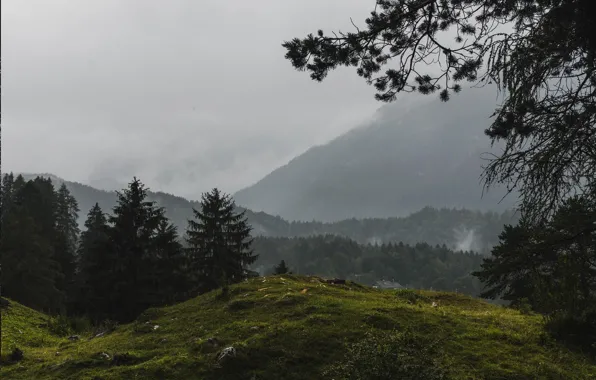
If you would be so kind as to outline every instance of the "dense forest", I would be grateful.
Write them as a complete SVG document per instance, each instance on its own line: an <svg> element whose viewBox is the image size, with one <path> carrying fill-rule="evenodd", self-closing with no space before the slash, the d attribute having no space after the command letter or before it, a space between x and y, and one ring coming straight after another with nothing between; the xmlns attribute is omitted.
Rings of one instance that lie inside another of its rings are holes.
<svg viewBox="0 0 596 380"><path fill-rule="evenodd" d="M275 237L303 237L330 234L346 237L362 244L384 244L401 242L412 245L422 242L435 246L445 244L449 248L455 250L471 250L487 254L498 241L498 236L505 224L516 224L519 216L512 211L500 213L474 211L470 210L427 207L406 217L355 219L351 219L330 223L314 221L307 222L295 221L290 222L279 217L238 207L239 212L244 211L253 229L253 235ZM44 174L40 177L50 178L56 187L64 183L71 193L77 200L82 210L89 210L97 202L103 210L110 210L117 202L117 196L115 192L99 190L89 186L64 180L50 174ZM147 198L165 209L166 215L179 230L186 229L187 221L193 217L192 208L199 206L199 202L193 201L166 193L147 191ZM34 179L38 175L24 175L24 179ZM81 214L79 225L83 227L84 219Z"/></svg>
<svg viewBox="0 0 596 380"><path fill-rule="evenodd" d="M80 210L77 201L63 183L57 190L50 180L39 177L26 181L23 177L7 174L2 179L2 238L0 242L0 261L2 265L2 289L3 295L33 308L54 314L86 316L96 322L108 319L131 322L147 307L174 303L217 288L226 289L229 284L241 281L250 274L246 268L258 258L250 247L251 243L250 230L243 213L236 213L233 201L216 189L203 195L183 238L165 215L163 208L148 200L146 187L135 178L128 187L117 193L117 202L107 215L97 203L88 210L83 230L79 230L77 221Z"/></svg>
<svg viewBox="0 0 596 380"><path fill-rule="evenodd" d="M477 296L482 289L480 281L470 273L480 268L482 256L472 252L455 252L444 246L432 246L426 243L419 243L415 245L408 245L400 242L380 245L361 245L349 239L330 235L304 238L277 238L257 237L254 242L254 251L260 255L255 265L265 274L274 274L276 266L283 260L291 272L298 274L312 274L327 277L334 277L353 280L360 283L374 286L381 281L395 282L404 287L422 289L430 289L461 292L470 295Z"/></svg>

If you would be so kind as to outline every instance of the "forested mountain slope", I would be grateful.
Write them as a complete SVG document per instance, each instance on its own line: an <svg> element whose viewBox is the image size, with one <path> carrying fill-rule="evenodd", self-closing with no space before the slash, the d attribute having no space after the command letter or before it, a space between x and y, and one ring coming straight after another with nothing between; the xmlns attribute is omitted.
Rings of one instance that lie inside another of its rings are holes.
<svg viewBox="0 0 596 380"><path fill-rule="evenodd" d="M506 191L495 188L482 196L483 189L480 178L485 160L480 156L491 149L489 139L483 132L496 105L496 93L492 87L470 89L454 96L448 104L440 102L438 98L427 98L406 107L398 102L381 107L369 124L355 129L322 146L314 147L273 172L255 184L238 192L234 196L238 203L253 210L260 210L291 220L309 220L332 221L353 218L404 216L428 206L466 208L477 210L503 210L511 207L516 199L514 194L499 203Z"/></svg>
<svg viewBox="0 0 596 380"><path fill-rule="evenodd" d="M433 246L445 244L451 249L485 252L496 243L504 224L515 224L517 220L513 212L498 213L473 211L464 209L438 209L427 207L404 217L357 219L349 219L331 223L313 221L309 222L290 222L279 217L262 212L246 211L249 221L253 227L255 235L274 237L301 237L330 234L342 236L352 239L361 244L399 242L410 244L425 242ZM80 210L79 219L81 227L88 211L97 202L105 212L109 213L116 202L116 193L97 189L90 186L65 180L52 174L38 174L51 179L56 187L64 183L78 202ZM155 201L166 210L167 215L181 232L185 231L188 219L192 219L192 207L198 207L198 202L162 192L149 192L149 199ZM37 174L25 174L25 179L33 179Z"/></svg>

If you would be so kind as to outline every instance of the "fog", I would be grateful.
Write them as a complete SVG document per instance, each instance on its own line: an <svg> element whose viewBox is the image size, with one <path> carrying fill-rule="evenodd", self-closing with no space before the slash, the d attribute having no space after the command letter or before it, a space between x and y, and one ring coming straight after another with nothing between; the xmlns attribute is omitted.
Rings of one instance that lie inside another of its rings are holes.
<svg viewBox="0 0 596 380"><path fill-rule="evenodd" d="M363 21L374 3L353 0L305 1L202 1L180 0L168 2L143 0L119 1L26 1L2 1L2 77L3 141L2 158L4 171L53 173L70 180L111 187L128 182L135 174L153 188L193 198L201 191L217 186L230 193L252 183L312 145L324 143L366 120L380 105L373 99L374 91L349 69L336 71L323 83L315 83L305 73L296 72L284 58L283 41L312 32L321 27L346 30L351 28L350 17Z"/></svg>

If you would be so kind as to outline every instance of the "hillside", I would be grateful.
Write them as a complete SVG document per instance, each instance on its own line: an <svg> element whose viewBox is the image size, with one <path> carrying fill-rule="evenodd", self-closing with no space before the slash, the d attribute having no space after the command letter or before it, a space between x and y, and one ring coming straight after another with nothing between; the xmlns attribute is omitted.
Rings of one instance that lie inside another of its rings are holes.
<svg viewBox="0 0 596 380"><path fill-rule="evenodd" d="M382 106L369 124L355 129L322 146L314 147L268 175L254 185L239 191L234 196L238 203L253 210L259 210L291 220L305 220L336 221L341 219L404 216L427 206L501 211L512 206L516 196L508 197L503 203L499 203L505 191L495 188L483 196L480 178L484 162L480 154L490 151L490 141L483 133L496 104L494 88L474 88L453 96L451 101L442 104L437 97L430 97L409 107L403 106L398 102Z"/></svg>
<svg viewBox="0 0 596 380"><path fill-rule="evenodd" d="M102 190L83 184L66 180L52 174L45 174L23 174L24 178L27 180L40 176L51 179L55 187L65 183L70 192L77 200L80 208L79 219L79 225L82 227L88 211L92 208L95 203L99 203L103 211L109 213L117 202L117 196L115 191L108 191ZM149 191L148 195L148 199L155 202L166 209L166 213L169 219L182 231L186 228L188 219L193 218L192 207L199 207L198 201L190 201L184 198L162 192L157 192ZM269 226L274 226L277 222L277 218L261 212L255 213L249 210L246 210L248 216L254 229L257 234L267 234L269 230Z"/></svg>
<svg viewBox="0 0 596 380"><path fill-rule="evenodd" d="M346 237L362 244L375 243L402 242L409 244L424 242L433 245L445 244L452 249L485 252L496 243L504 224L515 224L517 219L512 212L499 213L483 212L461 209L439 209L427 207L404 217L349 219L331 223L315 222L290 222L279 217L262 212L246 211L247 216L254 229L254 235L274 237L301 237L325 234L332 234ZM51 178L56 187L64 182L78 202L80 208L79 223L82 226L88 211L97 201L105 212L110 212L116 201L116 193L97 189L90 186L65 180L52 174L39 174ZM161 192L149 192L149 199L155 201L166 210L166 214L182 232L186 229L188 219L192 218L192 207L198 207L198 203L181 197ZM38 174L25 174L26 179L33 179Z"/></svg>
<svg viewBox="0 0 596 380"><path fill-rule="evenodd" d="M47 331L40 335L40 314L16 304L2 312L2 347L5 354L17 345L24 353L24 360L16 364L4 364L0 372L3 379L111 379L307 379L330 378L354 366L366 372L367 358L375 357L378 365L388 365L403 371L406 367L399 364L402 359L415 371L418 364L428 372L445 372L448 379L587 379L596 376L595 363L549 340L541 329L541 317L527 315L456 294L406 291L383 291L361 286L350 282L345 285L326 284L313 277L284 276L257 278L233 287L229 298L223 299L218 292L212 292L181 304L147 311L134 323L117 327L115 331L91 339L86 333L76 342ZM397 358L384 356L382 346L374 347L375 342L399 351ZM234 347L236 355L217 362L218 355L228 347ZM363 339L374 346L345 348ZM332 369L342 363L343 369ZM437 343L432 351L428 345Z"/></svg>

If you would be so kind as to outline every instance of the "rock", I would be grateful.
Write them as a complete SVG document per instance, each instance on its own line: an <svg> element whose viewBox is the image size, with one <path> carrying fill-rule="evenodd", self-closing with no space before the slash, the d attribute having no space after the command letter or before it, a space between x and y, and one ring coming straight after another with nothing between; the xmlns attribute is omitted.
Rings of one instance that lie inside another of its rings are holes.
<svg viewBox="0 0 596 380"><path fill-rule="evenodd" d="M80 340L80 336L78 335L71 335L73 336L69 336L68 339L71 341L76 341Z"/></svg>
<svg viewBox="0 0 596 380"><path fill-rule="evenodd" d="M218 357L217 361L220 362L225 359L228 358L232 358L236 356L236 350L235 348L230 346L223 349L218 356Z"/></svg>
<svg viewBox="0 0 596 380"><path fill-rule="evenodd" d="M102 353L99 353L99 357L102 359L109 360L111 358L110 355L104 352L100 352Z"/></svg>

